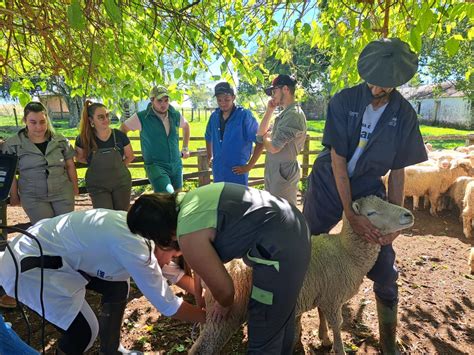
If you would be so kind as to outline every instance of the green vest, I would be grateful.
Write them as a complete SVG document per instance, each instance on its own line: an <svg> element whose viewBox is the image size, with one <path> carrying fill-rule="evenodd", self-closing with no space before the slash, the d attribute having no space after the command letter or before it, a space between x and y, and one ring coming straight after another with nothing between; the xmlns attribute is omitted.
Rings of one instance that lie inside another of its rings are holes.
<svg viewBox="0 0 474 355"><path fill-rule="evenodd" d="M140 139L143 158L146 165L157 164L166 167L181 165L181 154L179 148L179 137L180 113L170 105L168 111L168 116L170 123L170 128L169 135L167 135L162 121L155 113L150 102L146 110L137 113L139 119L141 124Z"/></svg>

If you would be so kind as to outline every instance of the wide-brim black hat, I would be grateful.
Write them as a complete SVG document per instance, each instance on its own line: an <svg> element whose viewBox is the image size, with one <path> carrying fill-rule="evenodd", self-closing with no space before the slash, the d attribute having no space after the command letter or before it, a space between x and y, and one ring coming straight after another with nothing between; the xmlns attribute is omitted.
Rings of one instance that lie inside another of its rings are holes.
<svg viewBox="0 0 474 355"><path fill-rule="evenodd" d="M397 38L388 38L370 42L363 50L359 57L357 65L359 74L367 83L382 87L390 88L397 87L406 83L414 76L418 68L418 56L412 51L407 43Z"/></svg>

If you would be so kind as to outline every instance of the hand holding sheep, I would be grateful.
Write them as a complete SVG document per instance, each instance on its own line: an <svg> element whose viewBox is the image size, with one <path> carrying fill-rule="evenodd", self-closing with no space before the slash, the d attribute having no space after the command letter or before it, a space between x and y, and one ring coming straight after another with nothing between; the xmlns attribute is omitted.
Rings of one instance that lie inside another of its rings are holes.
<svg viewBox="0 0 474 355"><path fill-rule="evenodd" d="M380 244L379 240L382 236L379 230L370 222L368 218L362 215L355 214L353 210L352 213L346 214L348 220L351 226L355 233L356 233L368 241L372 243Z"/></svg>
<svg viewBox="0 0 474 355"><path fill-rule="evenodd" d="M231 310L232 306L225 307L221 305L217 302L215 302L208 311L212 320L212 321L217 322L225 321L227 318Z"/></svg>

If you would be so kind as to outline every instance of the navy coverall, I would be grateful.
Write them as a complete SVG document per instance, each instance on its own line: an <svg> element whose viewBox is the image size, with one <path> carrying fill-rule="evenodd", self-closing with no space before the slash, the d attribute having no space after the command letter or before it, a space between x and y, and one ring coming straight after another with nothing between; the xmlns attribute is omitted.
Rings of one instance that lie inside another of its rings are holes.
<svg viewBox="0 0 474 355"><path fill-rule="evenodd" d="M326 123L322 143L325 148L316 159L309 177L303 212L313 235L327 233L342 218L343 208L337 189L331 165L330 149L334 149L338 155L350 160L359 143L363 115L366 108L371 102L373 98L366 82L354 87L343 90L334 96L329 103ZM426 154L415 111L410 104L397 90L390 93L390 99L364 150L357 163L350 181L353 200L370 195L385 197L386 191L381 179L389 170L400 169L427 160ZM390 307L398 301L398 291L396 283L398 271L395 265L395 253L391 245L382 246L377 262L367 276L374 281L374 291L379 298Z"/></svg>

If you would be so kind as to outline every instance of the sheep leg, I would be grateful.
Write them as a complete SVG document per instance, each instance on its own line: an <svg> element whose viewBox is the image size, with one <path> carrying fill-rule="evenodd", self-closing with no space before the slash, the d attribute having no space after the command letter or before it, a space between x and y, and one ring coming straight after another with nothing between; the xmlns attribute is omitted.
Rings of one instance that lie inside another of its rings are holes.
<svg viewBox="0 0 474 355"><path fill-rule="evenodd" d="M433 216L437 216L438 203L439 193L430 193L429 198L431 207L430 208L430 214Z"/></svg>
<svg viewBox="0 0 474 355"><path fill-rule="evenodd" d="M332 345L332 343L329 337L326 317L323 312L320 308L318 308L319 322L319 326L318 335L324 347L328 347Z"/></svg>
<svg viewBox="0 0 474 355"><path fill-rule="evenodd" d="M340 306L336 311L332 312L328 312L326 313L329 324L333 331L333 336L334 340L333 349L336 354L345 354L344 347L341 334L341 328L343 320L342 315L342 310Z"/></svg>
<svg viewBox="0 0 474 355"><path fill-rule="evenodd" d="M423 200L424 201L423 205L423 209L426 209L424 210L429 209L427 208L431 206L430 205L429 195L424 195Z"/></svg>
<svg viewBox="0 0 474 355"><path fill-rule="evenodd" d="M467 213L463 213L462 217L463 219L463 231L466 238L471 238L472 226L472 217L469 217Z"/></svg>
<svg viewBox="0 0 474 355"><path fill-rule="evenodd" d="M301 341L301 332L302 328L301 323L301 319L302 315L301 314L295 317L295 325L294 334L293 347L294 351L298 349L303 349L303 345Z"/></svg>
<svg viewBox="0 0 474 355"><path fill-rule="evenodd" d="M413 195L413 210L418 210L419 208L419 196L417 196Z"/></svg>

